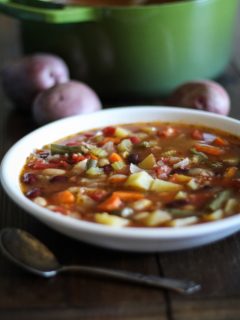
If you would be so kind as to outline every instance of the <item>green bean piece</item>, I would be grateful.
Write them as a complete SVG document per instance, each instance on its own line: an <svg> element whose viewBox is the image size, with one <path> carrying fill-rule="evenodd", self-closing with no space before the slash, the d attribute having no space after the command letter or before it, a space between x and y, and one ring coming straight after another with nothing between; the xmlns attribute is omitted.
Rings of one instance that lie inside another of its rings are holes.
<svg viewBox="0 0 240 320"><path fill-rule="evenodd" d="M50 147L51 153L52 155L56 154L75 153L80 153L81 151L81 146L71 146L56 144L51 144Z"/></svg>

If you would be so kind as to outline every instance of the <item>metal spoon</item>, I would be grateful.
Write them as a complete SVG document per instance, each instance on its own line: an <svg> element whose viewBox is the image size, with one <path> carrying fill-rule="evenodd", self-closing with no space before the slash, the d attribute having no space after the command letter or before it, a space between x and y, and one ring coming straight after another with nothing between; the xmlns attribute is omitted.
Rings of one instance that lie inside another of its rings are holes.
<svg viewBox="0 0 240 320"><path fill-rule="evenodd" d="M44 244L27 232L23 230L12 228L1 229L0 236L0 246L3 252L8 258L19 266L33 273L43 277L51 277L56 275L59 273L69 271L76 271L81 273L106 277L120 280L133 282L144 285L174 290L179 293L190 294L200 290L200 285L192 281L171 279L156 276L117 270L108 269L88 266L73 265L69 266L65 266L61 265L55 256Z"/></svg>

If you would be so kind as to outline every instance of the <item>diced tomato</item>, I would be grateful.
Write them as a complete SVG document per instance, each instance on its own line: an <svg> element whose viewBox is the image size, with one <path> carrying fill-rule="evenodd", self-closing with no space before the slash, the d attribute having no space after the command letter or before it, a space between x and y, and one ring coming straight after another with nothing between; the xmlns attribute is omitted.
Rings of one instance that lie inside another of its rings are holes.
<svg viewBox="0 0 240 320"><path fill-rule="evenodd" d="M107 195L107 191L106 190L98 189L100 190L96 190L92 192L88 192L90 193L88 194L90 198L91 198L95 201L99 202L100 201Z"/></svg>
<svg viewBox="0 0 240 320"><path fill-rule="evenodd" d="M71 155L71 159L70 159L72 163L77 163L85 159L85 157L81 155L79 155L75 153L74 153Z"/></svg>
<svg viewBox="0 0 240 320"><path fill-rule="evenodd" d="M191 137L196 140L202 140L203 138L203 133L198 129L194 129L191 134Z"/></svg>
<svg viewBox="0 0 240 320"><path fill-rule="evenodd" d="M141 140L139 140L141 139L136 136L132 136L130 137L129 138L133 144L137 144L140 143Z"/></svg>
<svg viewBox="0 0 240 320"><path fill-rule="evenodd" d="M107 126L109 127L105 127L103 130L104 137L105 136L113 136L116 130L116 128L115 127Z"/></svg>

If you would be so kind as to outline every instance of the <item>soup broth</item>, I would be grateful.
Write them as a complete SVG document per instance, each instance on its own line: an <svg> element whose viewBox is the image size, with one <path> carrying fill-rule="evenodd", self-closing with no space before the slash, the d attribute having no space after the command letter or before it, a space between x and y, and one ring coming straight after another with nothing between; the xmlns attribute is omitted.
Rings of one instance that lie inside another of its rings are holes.
<svg viewBox="0 0 240 320"><path fill-rule="evenodd" d="M28 158L20 176L21 189L24 195L39 205L60 214L73 217L78 219L112 226L141 227L179 227L219 220L240 213L240 138L223 132L199 126L170 123L150 122L152 123L137 123L107 127L81 132L48 145L34 151Z"/></svg>

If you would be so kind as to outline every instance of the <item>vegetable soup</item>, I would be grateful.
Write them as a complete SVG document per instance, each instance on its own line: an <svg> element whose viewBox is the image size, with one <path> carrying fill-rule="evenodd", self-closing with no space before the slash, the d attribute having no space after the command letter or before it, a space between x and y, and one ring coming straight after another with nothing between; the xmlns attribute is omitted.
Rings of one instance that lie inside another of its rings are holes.
<svg viewBox="0 0 240 320"><path fill-rule="evenodd" d="M222 219L240 212L240 138L221 131L199 126L175 123L148 122L113 126L81 132L65 138L36 150L30 154L22 171L20 177L21 188L24 195L39 205L61 214L83 220L112 226L141 227L180 227Z"/></svg>

